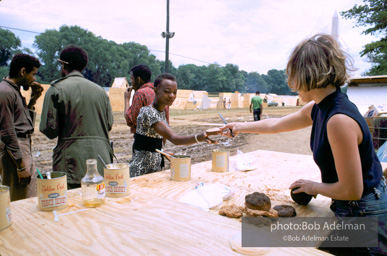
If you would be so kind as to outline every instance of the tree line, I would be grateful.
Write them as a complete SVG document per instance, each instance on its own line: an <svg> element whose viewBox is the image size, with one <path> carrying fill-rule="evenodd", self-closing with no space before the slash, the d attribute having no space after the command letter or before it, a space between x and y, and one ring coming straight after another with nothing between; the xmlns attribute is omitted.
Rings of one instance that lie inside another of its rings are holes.
<svg viewBox="0 0 387 256"><path fill-rule="evenodd" d="M60 64L57 60L62 49L71 43L82 47L88 52L89 62L83 73L86 78L104 87L111 87L115 77L127 77L128 82L130 69L136 65L141 64L148 65L152 71L152 79L164 72L164 62L157 59L146 46L133 42L118 44L95 35L91 32L78 26L70 26L62 25L59 30L47 30L43 33L36 36L34 42L37 56L43 65L38 72L38 82L49 83L59 77ZM251 92L260 91L264 93L270 92L284 95L292 93L287 84L285 71L273 69L266 74L261 75L256 72L247 72L239 69L237 65L229 64L222 66L218 64L211 64L207 66L197 66L193 64L183 65L176 68L169 60L169 72L176 76L180 89L204 90L210 92ZM10 31L0 28L0 36L6 43L1 46L0 64L2 68L2 76L6 75L6 67L14 53L21 52L32 54L28 48L21 49L21 40Z"/></svg>

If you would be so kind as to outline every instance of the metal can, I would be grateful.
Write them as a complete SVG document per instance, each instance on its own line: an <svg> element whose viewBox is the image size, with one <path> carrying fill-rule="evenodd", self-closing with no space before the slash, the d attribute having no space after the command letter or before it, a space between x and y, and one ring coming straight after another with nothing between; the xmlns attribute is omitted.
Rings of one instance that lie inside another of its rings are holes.
<svg viewBox="0 0 387 256"><path fill-rule="evenodd" d="M10 189L9 187L4 185L0 185L0 231L5 229L9 227L12 223L11 215L10 200Z"/></svg>
<svg viewBox="0 0 387 256"><path fill-rule="evenodd" d="M39 210L44 211L51 211L64 209L68 206L67 195L67 177L66 173L62 172L51 172L51 179L44 178L47 175L43 175L43 180L38 174L37 179L37 188L38 206Z"/></svg>
<svg viewBox="0 0 387 256"><path fill-rule="evenodd" d="M104 175L106 190L106 196L111 197L121 197L126 196L130 194L130 181L129 164L125 163L114 163L110 164L107 164L107 168L104 168Z"/></svg>
<svg viewBox="0 0 387 256"><path fill-rule="evenodd" d="M225 150L223 150L215 149L214 151L213 149L212 160L212 171L215 172L228 172L229 170L229 151Z"/></svg>

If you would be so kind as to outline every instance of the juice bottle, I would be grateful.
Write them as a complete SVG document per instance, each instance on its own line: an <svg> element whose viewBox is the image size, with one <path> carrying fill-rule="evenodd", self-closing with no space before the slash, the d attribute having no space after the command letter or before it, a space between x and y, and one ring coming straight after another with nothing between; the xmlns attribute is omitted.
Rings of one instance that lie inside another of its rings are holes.
<svg viewBox="0 0 387 256"><path fill-rule="evenodd" d="M104 179L99 173L97 169L97 159L86 159L87 170L86 174L81 181L82 195L82 199L84 206L89 207L96 207L103 204L105 201L105 186Z"/></svg>

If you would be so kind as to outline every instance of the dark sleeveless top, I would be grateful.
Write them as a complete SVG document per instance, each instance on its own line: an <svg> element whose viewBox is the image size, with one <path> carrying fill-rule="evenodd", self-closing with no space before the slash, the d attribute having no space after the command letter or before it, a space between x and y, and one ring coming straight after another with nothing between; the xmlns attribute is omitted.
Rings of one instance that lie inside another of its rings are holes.
<svg viewBox="0 0 387 256"><path fill-rule="evenodd" d="M323 183L334 183L338 181L337 173L331 148L328 140L327 131L327 124L329 119L336 114L344 114L355 120L359 125L363 134L363 140L359 146L359 150L361 162L364 189L363 194L364 195L371 191L373 187L377 186L381 179L383 174L381 165L374 150L371 134L367 124L365 120L356 107L352 102L350 102L346 94L343 94L339 89L325 98L318 104L314 104L311 115L313 122L311 137L311 147L314 159L320 169ZM353 161L353 159L346 159L346 161Z"/></svg>

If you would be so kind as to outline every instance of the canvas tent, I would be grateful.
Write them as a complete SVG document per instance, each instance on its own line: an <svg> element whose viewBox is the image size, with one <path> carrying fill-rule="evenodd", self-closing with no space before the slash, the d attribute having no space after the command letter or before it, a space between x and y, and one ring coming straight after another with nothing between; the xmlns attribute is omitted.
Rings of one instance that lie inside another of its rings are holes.
<svg viewBox="0 0 387 256"><path fill-rule="evenodd" d="M111 87L112 88L125 88L129 86L129 84L126 77L118 77L116 78L115 78L113 83Z"/></svg>
<svg viewBox="0 0 387 256"><path fill-rule="evenodd" d="M176 99L171 107L171 109L178 109L182 110L187 109L208 109L210 106L210 100L208 97L208 93L205 91L182 90L178 90Z"/></svg>

